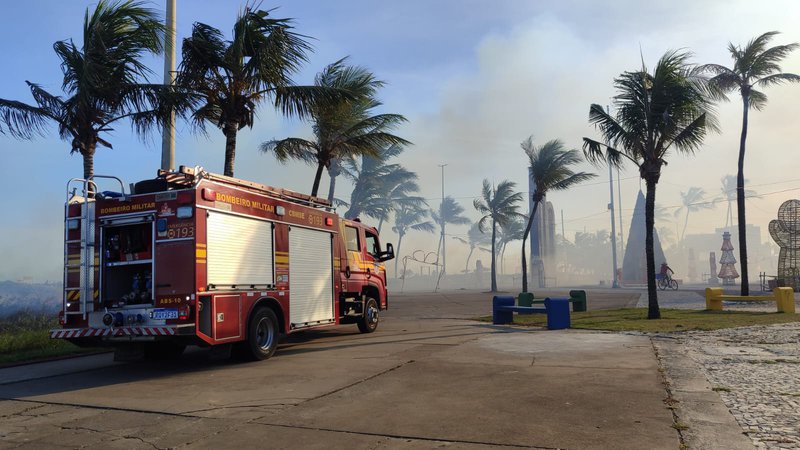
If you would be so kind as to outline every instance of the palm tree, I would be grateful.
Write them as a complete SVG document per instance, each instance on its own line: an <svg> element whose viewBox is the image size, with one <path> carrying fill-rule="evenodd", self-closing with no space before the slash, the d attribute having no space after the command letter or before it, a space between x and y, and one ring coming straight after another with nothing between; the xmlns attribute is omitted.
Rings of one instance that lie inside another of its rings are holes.
<svg viewBox="0 0 800 450"><path fill-rule="evenodd" d="M648 319L661 318L656 289L653 239L656 187L670 150L674 149L681 153L691 154L699 149L708 131L717 129L711 106L711 102L703 80L688 62L690 54L685 52L669 51L658 62L651 74L644 66L639 71L625 72L614 80L618 94L613 98L617 113L613 117L599 104L591 104L589 121L597 127L606 143L584 137L584 155L595 164L607 163L619 168L625 159L636 165L646 185L645 219L646 231L645 243L648 284Z"/></svg>
<svg viewBox="0 0 800 450"><path fill-rule="evenodd" d="M392 146L379 150L378 158L363 154L360 161L356 158L347 158L343 160L342 174L353 182L354 187L350 197L349 207L344 216L348 218L353 218L363 215L380 220L378 227L379 232L384 221L388 220L390 213L396 208L402 205L421 208L427 205L424 198L414 194L419 192L418 180L417 174L406 169L399 164L387 164L388 160L399 155L404 149L400 146Z"/></svg>
<svg viewBox="0 0 800 450"><path fill-rule="evenodd" d="M329 200L333 199L336 177L339 173L340 161L346 158L366 155L377 157L381 148L410 145L410 142L389 132L406 120L401 114L371 114L381 103L375 99L376 91L385 84L363 67L345 65L344 58L326 67L316 78L315 85L321 88L348 91L354 98L326 98L310 103L310 115L313 122L313 130L315 137L313 141L300 138L289 138L262 143L262 151L275 153L277 159L282 162L292 159L297 159L317 166L316 172L311 192L311 196L317 196L323 168L331 170L332 183L329 192Z"/></svg>
<svg viewBox="0 0 800 450"><path fill-rule="evenodd" d="M140 60L147 53L160 54L163 49L165 29L154 10L143 7L143 2L130 0L112 2L100 0L92 13L86 11L83 30L83 45L79 48L71 39L54 43L54 49L60 60L63 77L62 88L66 98L48 92L35 83L27 81L36 105L10 100L0 99L0 134L7 132L15 138L30 139L35 135L44 135L51 121L57 125L60 137L71 142L71 153L80 153L83 158L83 178L88 179L94 175L94 156L98 145L112 149L111 143L100 135L112 132L115 122L129 118L138 132L146 132L148 127L158 121L165 122L168 116L158 106L165 93L162 85L145 84L150 71Z"/></svg>
<svg viewBox="0 0 800 450"><path fill-rule="evenodd" d="M720 179L721 183L721 197L717 200L723 200L727 202L726 220L725 227L726 228L733 224L733 211L732 204L737 198L737 175L729 174L724 176ZM751 198L758 195L755 190L745 189L745 198ZM744 179L744 184L748 183L749 179Z"/></svg>
<svg viewBox="0 0 800 450"><path fill-rule="evenodd" d="M528 292L527 279L526 251L525 247L527 238L530 233L535 215L539 205L544 199L547 193L554 190L564 190L579 183L595 177L594 174L583 172L574 172L570 166L580 163L582 159L578 150L566 150L562 142L557 139L549 141L539 147L533 145L532 136L520 143L529 160L529 176L534 182L534 191L530 194L533 201L533 209L527 221L522 238L522 292Z"/></svg>
<svg viewBox="0 0 800 450"><path fill-rule="evenodd" d="M192 123L203 132L208 121L222 131L226 139L225 148L224 175L233 176L238 131L246 127L252 128L257 109L264 100L271 99L277 109L287 116L305 117L310 111L310 102L324 98L338 98L342 93L313 86L294 86L290 77L298 71L307 58L306 53L312 49L303 36L293 32L292 19L279 19L270 17L271 10L252 10L248 7L240 12L234 24L232 40L226 41L221 30L202 23L194 23L191 37L184 39L182 46L182 60L175 83L193 96Z"/></svg>
<svg viewBox="0 0 800 450"><path fill-rule="evenodd" d="M505 258L504 257L507 245L511 242L523 239L525 224L525 219L522 217L518 217L509 222L498 230L498 252L500 259L500 270L502 274L505 274L504 267Z"/></svg>
<svg viewBox="0 0 800 450"><path fill-rule="evenodd" d="M480 198L474 199L473 206L482 216L478 223L480 231L485 233L487 229L487 222L491 222L491 292L497 292L496 265L497 226L506 226L509 222L523 215L518 212L519 204L523 197L522 193L513 192L516 183L506 180L500 182L494 189L487 179L484 179Z"/></svg>
<svg viewBox="0 0 800 450"><path fill-rule="evenodd" d="M677 219L681 214L685 215L684 223L679 241L683 242L688 224L689 216L690 213L699 211L705 209L710 209L714 207L714 201L705 201L704 198L706 193L702 187L690 187L687 192L681 192L682 206L675 211L674 215Z"/></svg>
<svg viewBox="0 0 800 450"><path fill-rule="evenodd" d="M395 224L391 229L398 234L398 241L396 250L395 267L395 278L397 278L398 262L400 258L400 250L403 238L409 231L421 231L433 233L435 228L432 222L427 220L428 212L427 208L421 208L406 206L404 205L396 210L395 215Z"/></svg>
<svg viewBox="0 0 800 450"><path fill-rule="evenodd" d="M439 206L438 211L434 210L431 211L431 216L434 222L439 225L441 231L440 240L437 249L441 248L442 273L446 274L445 230L446 224L462 225L469 224L470 220L463 216L464 209L452 196L445 196Z"/></svg>
<svg viewBox="0 0 800 450"><path fill-rule="evenodd" d="M716 64L708 64L701 67L704 71L713 74L709 84L725 98L726 93L738 90L742 98L743 112L738 161L737 182L737 205L741 275L741 296L749 295L749 282L747 264L744 163L749 109L760 110L766 106L767 98L765 94L757 89L790 82L800 82L800 76L792 73L781 73L779 63L798 47L797 43L768 47L769 42L779 32L771 31L752 39L744 48L729 43L728 48L734 63L732 69Z"/></svg>
<svg viewBox="0 0 800 450"><path fill-rule="evenodd" d="M468 231L466 240L457 236L453 236L453 239L455 239L462 243L467 244L470 248L466 262L464 273L469 273L469 264L472 256L475 249L477 249L489 252L490 250L482 247L489 244L489 238L479 228L478 224L474 223Z"/></svg>

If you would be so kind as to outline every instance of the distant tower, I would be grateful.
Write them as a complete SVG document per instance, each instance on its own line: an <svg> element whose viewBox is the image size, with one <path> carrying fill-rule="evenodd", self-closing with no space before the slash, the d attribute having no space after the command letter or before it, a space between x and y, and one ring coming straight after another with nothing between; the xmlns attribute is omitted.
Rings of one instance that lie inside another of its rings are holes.
<svg viewBox="0 0 800 450"><path fill-rule="evenodd" d="M719 284L719 280L717 276L717 268L716 257L715 252L710 252L709 259L710 269L708 283L710 285L715 286Z"/></svg>
<svg viewBox="0 0 800 450"><path fill-rule="evenodd" d="M689 256L687 278L693 282L697 277L696 258L695 253L693 248L690 248L688 252Z"/></svg>
<svg viewBox="0 0 800 450"><path fill-rule="evenodd" d="M540 203L532 225L529 237L530 241L531 262L529 267L531 280L537 280L539 288L545 287L545 277L546 273L549 269L555 254L555 217L553 205L545 198ZM529 191L533 192L536 188L535 182L531 176L529 176ZM532 196L529 196L529 214L533 209L533 203Z"/></svg>
<svg viewBox="0 0 800 450"><path fill-rule="evenodd" d="M622 283L631 285L647 283L645 245L646 230L645 225L645 198L642 192L639 191L630 225L623 262L622 271ZM654 252L654 262L657 269L661 263L666 261L656 230L653 230Z"/></svg>
<svg viewBox="0 0 800 450"><path fill-rule="evenodd" d="M731 235L726 230L723 234L722 254L720 258L720 271L718 275L723 281L723 285L731 285L735 283L735 279L739 277L739 275L735 267L736 260L733 254L733 246L730 239Z"/></svg>

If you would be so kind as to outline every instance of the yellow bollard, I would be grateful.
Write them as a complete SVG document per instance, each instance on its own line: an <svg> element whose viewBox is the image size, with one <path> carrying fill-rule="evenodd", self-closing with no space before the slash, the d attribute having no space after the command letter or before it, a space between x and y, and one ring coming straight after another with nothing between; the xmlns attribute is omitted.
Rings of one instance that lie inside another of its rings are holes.
<svg viewBox="0 0 800 450"><path fill-rule="evenodd" d="M719 297L724 294L722 288L705 288L706 309L709 310L722 311L722 301Z"/></svg>
<svg viewBox="0 0 800 450"><path fill-rule="evenodd" d="M776 300L778 313L779 312L795 314L795 310L794 293L792 287L776 287L773 292L773 294Z"/></svg>

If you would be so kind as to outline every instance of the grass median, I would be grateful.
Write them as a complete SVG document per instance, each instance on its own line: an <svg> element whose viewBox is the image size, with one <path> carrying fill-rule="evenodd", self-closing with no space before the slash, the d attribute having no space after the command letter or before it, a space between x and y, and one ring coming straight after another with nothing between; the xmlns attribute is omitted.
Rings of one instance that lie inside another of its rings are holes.
<svg viewBox="0 0 800 450"><path fill-rule="evenodd" d="M50 330L59 326L56 317L51 313L23 311L0 319L0 366L3 366L75 354L100 351L102 349L82 348L62 339L50 339L49 334Z"/></svg>
<svg viewBox="0 0 800 450"><path fill-rule="evenodd" d="M758 325L766 325L795 322L800 322L800 314L792 314L768 312L733 311L714 311L661 308L661 320L647 320L647 308L626 308L614 310L603 310L571 313L571 328L581 329L617 331L665 332L703 330L711 330ZM546 326L547 320L545 314L520 315L515 313L513 325L534 326ZM477 320L491 322L491 316L477 318Z"/></svg>

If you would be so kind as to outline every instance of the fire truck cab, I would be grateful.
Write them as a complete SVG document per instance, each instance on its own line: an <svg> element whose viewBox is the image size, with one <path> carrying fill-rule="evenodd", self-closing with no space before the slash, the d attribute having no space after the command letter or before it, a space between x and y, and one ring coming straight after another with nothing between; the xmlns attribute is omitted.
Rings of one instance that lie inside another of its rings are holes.
<svg viewBox="0 0 800 450"><path fill-rule="evenodd" d="M50 331L52 338L67 339L81 346L110 345L124 351L141 350L145 356L158 358L179 355L187 345L230 346L236 355L249 359L266 359L275 353L279 336L308 329L355 323L363 334L373 332L378 327L380 311L389 308L385 262L395 256L391 243L382 247L377 230L356 220L339 218L326 200L183 166L177 171L159 171L156 178L133 184L127 194L119 178L96 176L91 180L73 179L68 183L65 222L64 302L60 317L61 328ZM119 182L120 192L98 191L97 184L101 178Z"/></svg>

